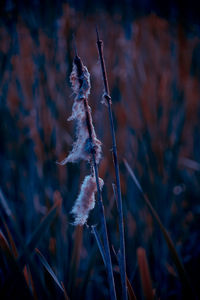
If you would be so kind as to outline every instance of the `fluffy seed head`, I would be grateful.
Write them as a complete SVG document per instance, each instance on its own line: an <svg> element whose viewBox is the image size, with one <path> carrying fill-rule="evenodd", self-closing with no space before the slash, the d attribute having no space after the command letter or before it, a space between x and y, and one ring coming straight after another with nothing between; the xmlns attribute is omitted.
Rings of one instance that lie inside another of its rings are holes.
<svg viewBox="0 0 200 300"><path fill-rule="evenodd" d="M95 204L95 194L97 190L95 176L91 175L87 176L86 176L82 184L81 188L80 193L72 209L71 213L73 214L75 218L74 225L84 225L86 222L88 218L89 212L94 208ZM103 180L99 178L100 187L102 190L104 184Z"/></svg>
<svg viewBox="0 0 200 300"><path fill-rule="evenodd" d="M78 75L77 65L74 62L73 64L73 68L70 77L70 81L72 85L73 92L75 93L77 99L88 98L90 91L91 86L90 83L90 75L86 66L82 65L82 73L80 77ZM80 79L82 81L81 88L80 85Z"/></svg>
<svg viewBox="0 0 200 300"><path fill-rule="evenodd" d="M92 137L92 142L89 136L86 120L86 114L84 104L84 99L87 99L90 92L90 75L86 67L82 64L82 73L79 77L77 65L74 62L72 72L70 78L72 84L72 88L76 97L75 97L72 109L72 115L68 119L69 121L74 120L76 121L76 140L73 145L73 147L69 155L62 161L58 164L64 165L68 162L76 162L82 159L88 161L91 159L91 150L94 149L95 153L96 163L98 164L101 158L101 142L97 139L96 135L92 121L91 113L91 109L88 105L88 111L91 125ZM81 85L79 84L81 79Z"/></svg>

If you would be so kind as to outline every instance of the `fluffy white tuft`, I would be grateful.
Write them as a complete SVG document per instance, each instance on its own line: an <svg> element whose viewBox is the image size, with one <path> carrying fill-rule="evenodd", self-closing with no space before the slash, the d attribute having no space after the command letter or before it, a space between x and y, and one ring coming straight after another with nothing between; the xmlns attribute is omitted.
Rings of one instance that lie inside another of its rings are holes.
<svg viewBox="0 0 200 300"><path fill-rule="evenodd" d="M76 95L76 97L77 99L88 98L88 97L90 93L90 87L91 89L90 80L90 75L86 66L83 66L83 73L80 79L83 81L81 88L80 87L79 79L77 75L77 67L73 62L73 68L70 77L70 83L71 81L73 91Z"/></svg>
<svg viewBox="0 0 200 300"><path fill-rule="evenodd" d="M94 145L91 145L91 142L89 138L89 135L86 123L86 116L83 99L87 99L90 92L90 75L86 67L83 65L83 73L82 77L83 83L80 89L79 85L80 86L77 74L77 68L74 63L72 72L70 78L72 85L73 90L76 96L73 104L72 111L72 115L68 119L69 121L74 120L76 121L76 140L73 145L73 147L69 155L62 161L59 164L63 165L69 162L76 162L82 159L88 161L91 159L91 148L94 147L95 151L95 156L97 164L98 164L101 158L101 142L97 139L93 124L92 125L91 109L88 105L91 123L92 137Z"/></svg>
<svg viewBox="0 0 200 300"><path fill-rule="evenodd" d="M97 190L95 176L89 175L90 176L86 176L82 184L81 188L80 193L73 207L71 212L74 216L75 218L74 225L84 225L86 222L88 218L89 212L94 208L95 204L95 194ZM99 178L100 187L102 190L104 184L103 180Z"/></svg>

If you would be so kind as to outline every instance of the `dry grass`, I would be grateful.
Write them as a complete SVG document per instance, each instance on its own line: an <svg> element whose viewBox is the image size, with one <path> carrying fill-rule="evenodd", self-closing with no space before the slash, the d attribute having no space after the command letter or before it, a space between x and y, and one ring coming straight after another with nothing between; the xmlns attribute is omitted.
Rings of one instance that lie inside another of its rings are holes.
<svg viewBox="0 0 200 300"><path fill-rule="evenodd" d="M140 280L141 263L144 267L144 256L142 262L137 263L137 250L140 246L145 249L151 280L151 288L156 298L165 299L183 299L182 285L178 273L160 229L156 224L137 187L124 167L123 158L127 160L150 202L171 237L180 260L196 293L200 294L198 280L200 250L198 233L199 215L199 136L200 132L199 119L199 47L200 41L195 29L186 33L179 24L171 23L152 14L130 22L126 27L118 14L111 16L105 12L86 16L64 4L61 16L56 16L56 24L40 23L24 16L24 12L16 19L10 19L13 26L3 18L0 22L0 79L0 111L1 115L0 136L1 143L0 162L2 173L0 180L1 193L0 194L0 283L1 295L6 299L94 299L109 299L109 287L104 265L95 238L86 227L82 228L71 226L73 220L70 213L79 191L80 182L90 170L89 166L83 163L59 167L55 161L61 161L71 149L74 135L74 125L67 122L72 106L72 93L68 79L71 72L73 59L72 32L76 33L77 47L91 75L91 93L90 100L96 132L103 145L103 157L99 169L99 175L105 182L103 196L110 243L117 251L120 247L119 239L118 212L112 188L115 176L111 152L111 137L109 129L109 120L101 103L102 88L101 71L96 45L95 24L99 25L105 46L104 53L109 81L118 151L124 219L126 250L126 257L129 298L131 287L138 299L142 299L146 284ZM122 291L117 258L112 254L112 259L117 296L120 300ZM91 212L88 221L89 226L98 223L98 208Z"/></svg>

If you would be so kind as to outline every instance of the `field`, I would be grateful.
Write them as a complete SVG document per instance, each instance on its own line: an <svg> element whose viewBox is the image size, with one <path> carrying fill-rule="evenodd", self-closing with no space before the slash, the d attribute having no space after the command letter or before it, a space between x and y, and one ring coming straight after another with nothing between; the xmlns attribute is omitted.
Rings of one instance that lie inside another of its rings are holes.
<svg viewBox="0 0 200 300"><path fill-rule="evenodd" d="M123 259L120 250L124 241L128 294L129 299L197 299L200 294L199 280L200 256L200 205L199 201L200 189L200 103L200 48L199 27L194 25L187 28L175 20L169 20L153 13L125 20L118 11L111 14L105 10L86 14L65 3L59 13L50 9L37 14L7 9L5 15L1 14L0 23L0 136L0 293L3 299L110 299L111 283L104 263L107 256L101 210L97 203L83 226L74 224L74 217L71 211L79 194L82 182L93 171L92 151L89 161L79 160L75 163L59 164L71 152L77 133L76 121L68 121L76 94L72 89L70 77L76 52L90 73L91 89L88 99L96 135L102 144L102 157L98 166L99 175L104 181L102 193L111 259L117 299L124 299L121 263ZM115 167L113 163L113 145L107 104L102 104L105 90L97 45L96 24L103 43L103 50L112 104L113 120L117 146L123 211L124 239L121 232L119 195L116 190ZM96 197L98 204L100 196L97 192Z"/></svg>

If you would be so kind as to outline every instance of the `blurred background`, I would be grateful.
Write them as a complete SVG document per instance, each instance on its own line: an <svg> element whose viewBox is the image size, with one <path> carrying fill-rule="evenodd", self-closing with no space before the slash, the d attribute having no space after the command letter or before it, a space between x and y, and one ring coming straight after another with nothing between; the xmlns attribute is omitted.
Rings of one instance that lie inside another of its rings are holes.
<svg viewBox="0 0 200 300"><path fill-rule="evenodd" d="M0 136L0 187L7 202L24 243L29 239L37 226L56 200L62 199L62 208L48 230L44 232L37 246L49 263L59 280L63 282L70 299L108 299L108 285L104 266L93 236L87 227L77 229L72 225L73 219L70 213L84 177L89 173L90 167L84 162L62 166L55 164L67 156L72 147L75 134L75 124L66 120L71 114L73 96L69 80L74 55L72 39L74 33L79 54L91 74L91 93L89 100L97 135L103 144L103 156L100 166L100 175L104 180L103 197L110 241L114 248L119 249L119 235L117 221L117 211L112 188L115 178L111 150L111 137L107 109L101 102L103 91L103 84L96 43L95 26L98 25L100 36L104 43L104 52L112 100L120 166L125 228L127 274L138 299L144 299L139 274L136 251L139 246L145 248L154 292L157 299L182 299L181 285L164 239L157 225L154 221L124 165L123 159L127 160L170 234L194 288L200 293L198 282L198 271L200 267L200 205L199 201L200 191L199 181L200 177L200 83L200 22L198 6L194 0L184 5L179 1L168 1L164 4L158 1L86 1L17 1L7 0L0 3ZM99 224L98 210L96 208L90 214L88 225ZM1 286L3 286L7 271L1 258L0 272ZM13 229L9 229L20 254L20 245ZM41 282L46 281L43 270L37 261ZM54 289L52 299L61 298ZM1 230L7 235L1 218ZM19 298L23 288L19 286L17 291Z"/></svg>

